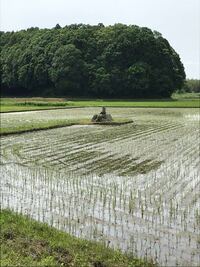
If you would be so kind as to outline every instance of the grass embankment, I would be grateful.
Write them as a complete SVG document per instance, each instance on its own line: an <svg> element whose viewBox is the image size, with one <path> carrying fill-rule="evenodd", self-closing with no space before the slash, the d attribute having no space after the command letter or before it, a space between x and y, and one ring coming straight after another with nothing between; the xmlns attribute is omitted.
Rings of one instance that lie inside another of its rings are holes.
<svg viewBox="0 0 200 267"><path fill-rule="evenodd" d="M13 134L17 134L41 130L45 130L70 126L77 125L94 125L94 124L98 125L102 124L103 125L110 125L115 126L134 122L130 119L116 118L115 117L115 121L107 123L92 123L91 120L87 119L61 120L53 120L46 122L27 122L26 124L16 125L12 125L12 127L1 127L0 130L0 136L3 136Z"/></svg>
<svg viewBox="0 0 200 267"><path fill-rule="evenodd" d="M75 120L74 121L68 120L50 120L52 121L44 122L38 122L30 123L19 125L14 125L11 127L5 128L7 127L1 127L0 132L0 136L4 136L6 135L23 133L27 132L31 132L40 130L44 130L62 127L70 126L78 124L81 124L81 121ZM84 124L84 121L82 121L82 124Z"/></svg>
<svg viewBox="0 0 200 267"><path fill-rule="evenodd" d="M102 100L98 99L90 100L82 100L78 99L73 100L69 100L62 98L1 98L1 107L0 112L25 111L34 110L53 109L64 108L87 107L99 107L103 106L110 107L122 107L155 108L195 108L200 107L200 94L196 93L197 94L191 93L193 94L174 94L172 99L155 100L140 100L136 99L128 100Z"/></svg>
<svg viewBox="0 0 200 267"><path fill-rule="evenodd" d="M7 210L2 210L0 219L1 231L1 262L0 266L51 266L96 267L135 267L151 267L156 265L152 263L129 257L121 252L110 249L100 243L92 242L76 238L68 234L55 229L45 224L39 223L24 216L16 214Z"/></svg>

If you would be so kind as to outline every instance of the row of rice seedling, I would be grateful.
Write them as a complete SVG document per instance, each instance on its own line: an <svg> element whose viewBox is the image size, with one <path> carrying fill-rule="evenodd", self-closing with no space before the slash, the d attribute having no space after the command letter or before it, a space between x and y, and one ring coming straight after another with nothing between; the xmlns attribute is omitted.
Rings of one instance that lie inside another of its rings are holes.
<svg viewBox="0 0 200 267"><path fill-rule="evenodd" d="M6 166L7 170L3 169L5 175L7 172L7 181L4 176L2 180L7 182L1 185L4 189L2 196L2 205L9 207L19 212L26 213L38 220L50 223L58 228L66 230L75 235L92 239L101 239L113 246L127 249L126 244L130 244L129 235L133 235L139 251L144 247L143 237L145 236L147 246L150 241L158 242L160 251L164 248L173 252L173 256L179 260L179 244L188 240L187 245L190 243L189 252L195 253L195 229L188 229L187 213L192 211L185 210L183 224L183 226L178 224L177 215L180 211L177 208L176 202L172 199L168 208L162 199L162 195L157 193L155 197L148 195L148 188L145 193L136 188L130 191L130 181L124 180L122 184L113 182L113 177L104 177L104 181L102 184L102 178L96 177L78 177L72 173L66 178L61 176L65 174L58 175L54 173L36 169L32 170L22 167L12 166L12 170ZM21 179L15 179L17 173L22 175ZM151 258L155 251L153 249L148 256ZM170 259L170 255L166 254L169 265ZM163 247L163 239L168 245ZM188 262L191 260L187 252ZM173 240L173 235L178 236ZM186 257L185 251L182 256ZM141 242L141 247L137 244ZM158 260L162 263L162 258ZM176 240L177 244L172 243ZM196 253L196 261L198 256Z"/></svg>

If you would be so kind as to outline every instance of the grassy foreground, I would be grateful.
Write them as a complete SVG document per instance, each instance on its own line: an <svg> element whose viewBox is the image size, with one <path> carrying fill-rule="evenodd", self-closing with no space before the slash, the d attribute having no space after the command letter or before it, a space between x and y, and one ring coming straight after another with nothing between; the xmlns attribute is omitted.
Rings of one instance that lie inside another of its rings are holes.
<svg viewBox="0 0 200 267"><path fill-rule="evenodd" d="M1 105L0 112L24 111L33 110L53 109L64 108L87 107L99 107L103 106L110 107L136 107L140 108L144 107L149 108L195 108L200 107L200 96L198 93L194 94L190 94L174 95L172 99L156 100L99 100L101 99L93 100L69 100L62 98L1 98Z"/></svg>
<svg viewBox="0 0 200 267"><path fill-rule="evenodd" d="M1 244L1 253L0 266L57 266L90 267L151 267L155 266L153 263L147 262L127 256L119 251L115 251L95 242L92 242L76 238L68 234L52 228L45 224L39 223L24 216L16 214L7 210L2 210L0 218L1 234L0 238Z"/></svg>

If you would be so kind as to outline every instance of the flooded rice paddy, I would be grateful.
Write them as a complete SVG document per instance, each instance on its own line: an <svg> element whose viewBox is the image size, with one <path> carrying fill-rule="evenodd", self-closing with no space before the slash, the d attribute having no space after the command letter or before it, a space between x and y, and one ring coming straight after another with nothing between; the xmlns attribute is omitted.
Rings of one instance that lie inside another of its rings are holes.
<svg viewBox="0 0 200 267"><path fill-rule="evenodd" d="M114 117L123 117L133 119L135 123L121 126L75 126L10 136L1 137L1 206L22 213L79 237L103 242L108 246L115 248L143 258L152 259L157 262L159 266L199 266L200 262L199 252L200 244L200 216L199 205L200 195L199 191L200 181L199 175L200 171L199 163L200 143L199 128L200 118L198 109L148 109L115 108L108 110ZM75 109L1 114L1 122L4 128L23 123L33 123L38 120L45 121L56 119L89 118L100 110L96 108Z"/></svg>

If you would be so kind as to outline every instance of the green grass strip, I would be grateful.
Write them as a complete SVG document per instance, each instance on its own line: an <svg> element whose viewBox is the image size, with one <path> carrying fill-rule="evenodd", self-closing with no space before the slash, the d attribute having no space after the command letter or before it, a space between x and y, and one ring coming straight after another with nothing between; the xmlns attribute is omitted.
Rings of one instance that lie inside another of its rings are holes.
<svg viewBox="0 0 200 267"><path fill-rule="evenodd" d="M4 136L12 134L17 134L42 130L46 130L51 129L64 127L76 125L108 125L115 126L134 122L131 119L117 118L112 122L106 123L92 123L91 120L87 119L64 120L52 120L48 122L30 122L25 124L19 125L12 125L12 127L1 127L0 130L0 136Z"/></svg>
<svg viewBox="0 0 200 267"><path fill-rule="evenodd" d="M64 232L62 232L45 224L40 223L7 210L2 210L0 218L1 234L0 238L1 244L1 252L0 267L11 266L49 266L88 267L151 267L155 266L153 263L134 258L124 254L119 251L115 251L106 247L106 244L101 244L96 242L92 242L76 238Z"/></svg>

